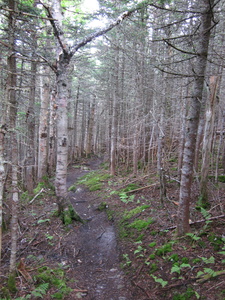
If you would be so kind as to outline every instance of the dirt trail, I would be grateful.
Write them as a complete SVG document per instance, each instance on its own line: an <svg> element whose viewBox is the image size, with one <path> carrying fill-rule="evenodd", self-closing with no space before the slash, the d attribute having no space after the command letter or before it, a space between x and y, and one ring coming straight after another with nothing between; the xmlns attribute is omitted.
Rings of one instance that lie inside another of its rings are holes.
<svg viewBox="0 0 225 300"><path fill-rule="evenodd" d="M73 205L82 218L88 220L87 223L75 229L73 235L70 235L70 243L75 246L70 248L75 253L70 253L73 257L73 265L75 280L77 280L77 285L81 291L76 293L75 299L95 300L128 300L133 299L130 293L130 289L129 284L125 281L123 273L120 267L119 256L117 245L115 230L112 222L109 221L105 212L101 212L97 210L98 205L102 200L97 198L84 187L80 187L74 192L70 192L70 198ZM73 168L69 169L67 182L69 186L75 182L80 177L87 173L87 171ZM91 170L97 169L102 160L97 158L90 161L88 166Z"/></svg>

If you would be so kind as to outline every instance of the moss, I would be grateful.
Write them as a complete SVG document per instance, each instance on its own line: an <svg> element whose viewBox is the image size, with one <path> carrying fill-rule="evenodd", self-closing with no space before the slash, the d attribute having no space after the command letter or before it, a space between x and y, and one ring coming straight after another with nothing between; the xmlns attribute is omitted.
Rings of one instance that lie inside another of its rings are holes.
<svg viewBox="0 0 225 300"><path fill-rule="evenodd" d="M157 267L156 263L152 263L150 267L149 273L151 274L158 270L158 265Z"/></svg>
<svg viewBox="0 0 225 300"><path fill-rule="evenodd" d="M90 191L94 191L101 190L102 186L102 183L97 183L89 187L89 189Z"/></svg>
<svg viewBox="0 0 225 300"><path fill-rule="evenodd" d="M225 175L219 175L218 177L218 181L224 183L225 183Z"/></svg>
<svg viewBox="0 0 225 300"><path fill-rule="evenodd" d="M137 238L136 240L137 242L142 241L142 240L144 236L144 234L140 234Z"/></svg>
<svg viewBox="0 0 225 300"><path fill-rule="evenodd" d="M107 203L105 202L101 202L98 207L99 212L100 211L103 211L107 209L108 207Z"/></svg>
<svg viewBox="0 0 225 300"><path fill-rule="evenodd" d="M149 259L152 260L156 259L155 258L155 254L151 254L150 256L149 254Z"/></svg>
<svg viewBox="0 0 225 300"><path fill-rule="evenodd" d="M157 235L157 231L154 231L154 230L150 232L150 235L155 236Z"/></svg>
<svg viewBox="0 0 225 300"><path fill-rule="evenodd" d="M208 239L211 243L211 244L214 248L215 251L219 251L221 249L224 244L223 238L219 236L218 237L215 233L211 233L208 237Z"/></svg>
<svg viewBox="0 0 225 300"><path fill-rule="evenodd" d="M82 184L88 187L90 191L94 191L99 190L102 188L103 182L110 178L112 176L108 173L107 173L100 171L95 171L91 172L82 177L77 181L77 185L80 184Z"/></svg>
<svg viewBox="0 0 225 300"><path fill-rule="evenodd" d="M140 188L140 186L136 184L128 184L125 188L120 190L122 192L127 192Z"/></svg>
<svg viewBox="0 0 225 300"><path fill-rule="evenodd" d="M68 190L69 191L74 191L72 192L76 191L77 188L76 185L73 185L69 187Z"/></svg>
<svg viewBox="0 0 225 300"><path fill-rule="evenodd" d="M162 256L163 256L167 253L172 251L172 243L168 243L164 245L160 248L158 249L157 249L155 253L157 254L155 255Z"/></svg>
<svg viewBox="0 0 225 300"><path fill-rule="evenodd" d="M156 242L153 242L148 245L151 249L152 248L156 246Z"/></svg>
<svg viewBox="0 0 225 300"><path fill-rule="evenodd" d="M3 299L1 300L6 299L8 300L11 299L10 293L8 289L6 287L2 287L0 291L0 299Z"/></svg>
<svg viewBox="0 0 225 300"><path fill-rule="evenodd" d="M133 228L139 231L140 231L147 228L148 226L154 222L155 221L151 218L150 218L147 220L136 219L135 221L128 225L128 228Z"/></svg>
<svg viewBox="0 0 225 300"><path fill-rule="evenodd" d="M83 223L84 223L84 219L83 221L82 219L74 209L72 205L71 204L65 209L64 209L61 215L61 217L63 224L68 225L72 224L73 221L77 221Z"/></svg>
<svg viewBox="0 0 225 300"><path fill-rule="evenodd" d="M13 294L17 292L16 283L16 276L15 274L11 274L10 276L9 274L7 285L9 292L13 293Z"/></svg>
<svg viewBox="0 0 225 300"><path fill-rule="evenodd" d="M150 205L141 205L143 206L139 206L134 209L133 209L129 211L125 211L124 215L123 213L122 221L124 221L128 220L134 216L140 213L146 209L150 207Z"/></svg>
<svg viewBox="0 0 225 300"><path fill-rule="evenodd" d="M178 254L173 254L167 259L170 261L174 263L174 262L178 262L179 261L179 257Z"/></svg>
<svg viewBox="0 0 225 300"><path fill-rule="evenodd" d="M113 221L114 217L114 211L109 209L107 209L106 212L107 216L110 221Z"/></svg>
<svg viewBox="0 0 225 300"><path fill-rule="evenodd" d="M196 292L191 288L189 286L186 291L187 292L181 293L183 294L178 294L176 293L173 297L172 299L175 300L185 300L192 299L192 297L196 296Z"/></svg>

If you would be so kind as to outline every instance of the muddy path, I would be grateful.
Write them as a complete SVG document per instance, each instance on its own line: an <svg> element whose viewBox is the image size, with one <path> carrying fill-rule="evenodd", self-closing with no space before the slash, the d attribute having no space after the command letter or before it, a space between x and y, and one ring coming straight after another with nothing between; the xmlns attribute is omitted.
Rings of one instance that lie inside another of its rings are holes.
<svg viewBox="0 0 225 300"><path fill-rule="evenodd" d="M70 199L73 206L82 218L89 221L85 224L75 228L69 236L67 242L71 245L67 249L73 269L73 275L76 281L77 289L74 299L97 300L128 300L133 299L130 293L130 286L126 281L123 273L120 267L119 252L116 237L115 229L112 222L108 220L106 213L104 211L100 212L97 208L101 201L101 199L96 198L96 194L89 192L85 187L81 186L74 192L70 192ZM88 161L88 165L89 171L82 170L82 168L76 169L73 167L69 168L67 181L68 187L75 183L77 179L92 170L98 169L101 161L98 157Z"/></svg>

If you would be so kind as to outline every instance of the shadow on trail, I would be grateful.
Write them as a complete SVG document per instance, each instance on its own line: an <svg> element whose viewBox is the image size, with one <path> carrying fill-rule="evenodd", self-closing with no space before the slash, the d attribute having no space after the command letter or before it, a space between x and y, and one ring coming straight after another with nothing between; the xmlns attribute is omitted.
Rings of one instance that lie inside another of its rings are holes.
<svg viewBox="0 0 225 300"><path fill-rule="evenodd" d="M101 199L96 199L96 195L90 192L85 187L81 186L74 192L70 192L70 196L71 202L78 213L82 218L89 221L85 224L80 226L75 232L74 241L71 241L74 246L74 264L73 262L75 280L78 280L77 284L81 291L76 293L76 299L95 300L128 300L132 299L131 295L120 266L115 230L112 222L109 221L105 212L101 212L97 210L98 205L101 201ZM72 167L68 173L68 185L74 184L78 178L89 172L82 170L76 170ZM89 161L89 165L88 166L90 170L98 169L101 161L98 157Z"/></svg>

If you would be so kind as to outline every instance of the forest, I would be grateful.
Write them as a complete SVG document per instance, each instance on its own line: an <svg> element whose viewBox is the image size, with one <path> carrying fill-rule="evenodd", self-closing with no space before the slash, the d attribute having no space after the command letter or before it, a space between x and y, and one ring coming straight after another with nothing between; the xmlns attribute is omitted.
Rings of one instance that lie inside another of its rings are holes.
<svg viewBox="0 0 225 300"><path fill-rule="evenodd" d="M192 299L225 300L225 235L224 231L225 213L225 114L223 94L225 89L224 63L225 55L225 0L48 0L0 0L0 211L0 299L95 299L99 300Z"/></svg>

